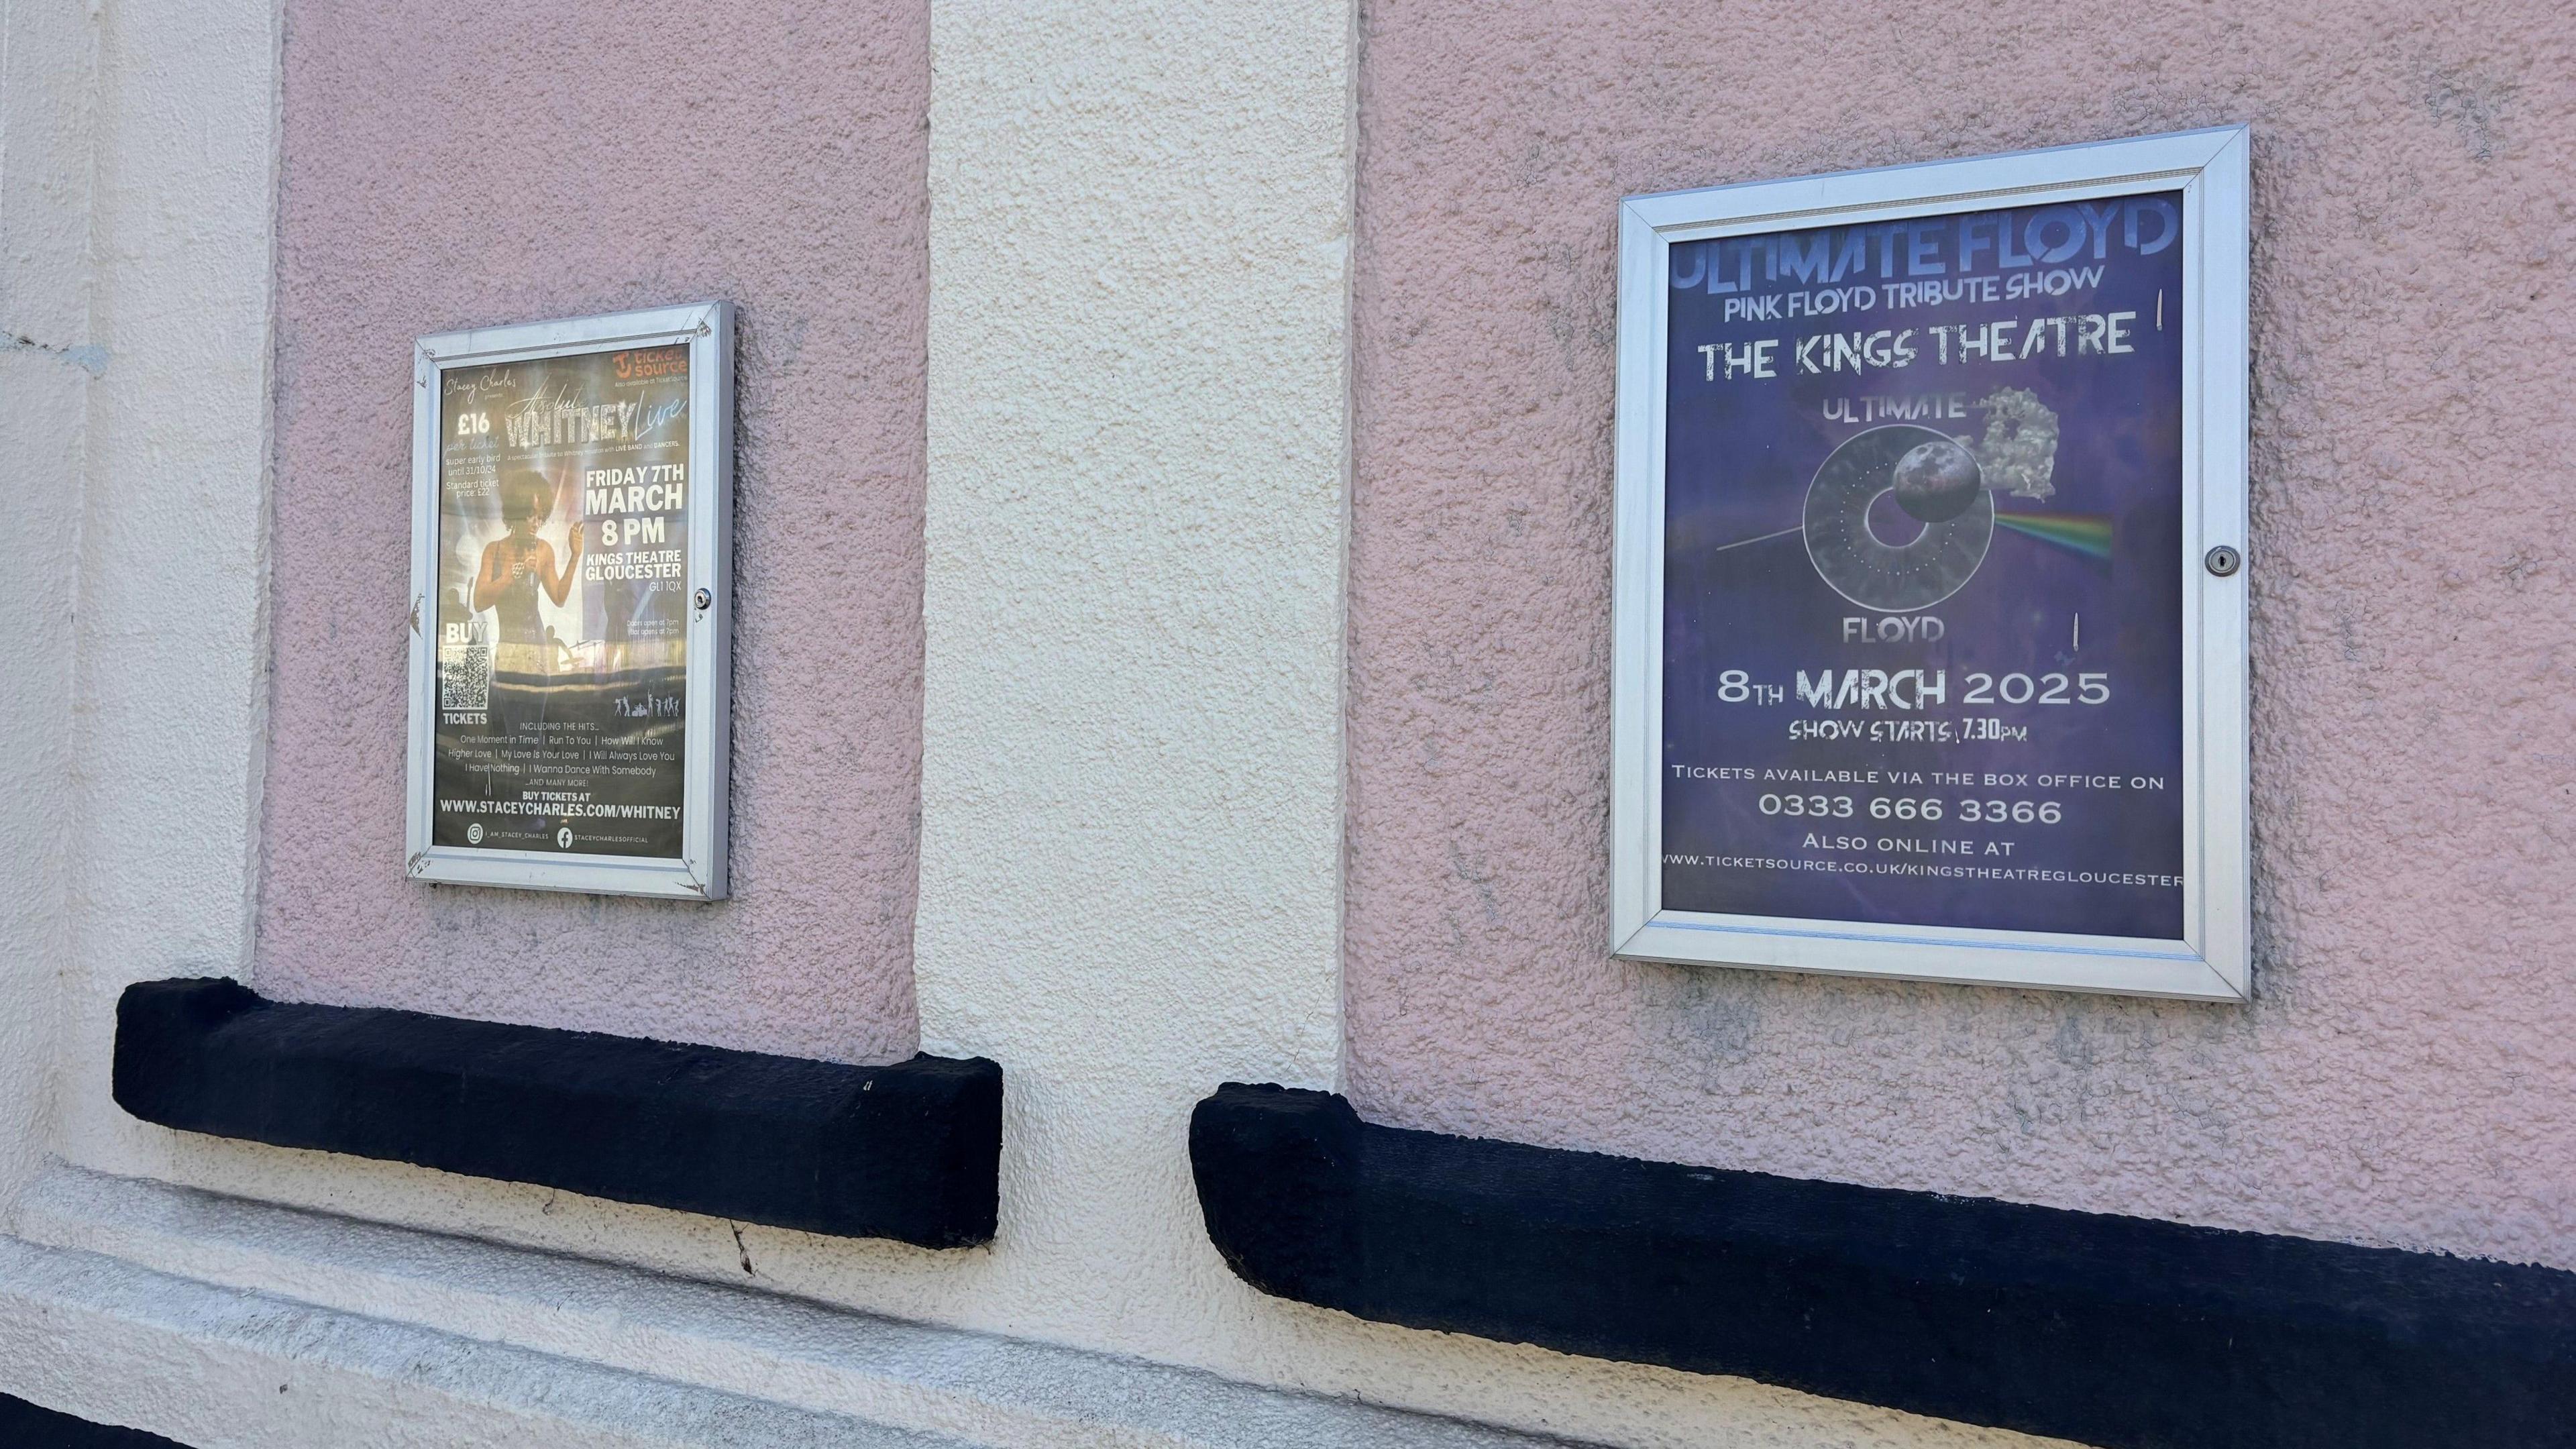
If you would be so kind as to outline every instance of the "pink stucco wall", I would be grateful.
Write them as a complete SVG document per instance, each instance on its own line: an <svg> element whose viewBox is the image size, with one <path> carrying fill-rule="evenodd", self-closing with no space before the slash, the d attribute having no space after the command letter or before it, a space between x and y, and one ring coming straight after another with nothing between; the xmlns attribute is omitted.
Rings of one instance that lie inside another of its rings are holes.
<svg viewBox="0 0 2576 1449"><path fill-rule="evenodd" d="M2351 0L2229 6L1864 4L1412 0L1364 5L1347 986L1351 1095L1377 1120L1654 1157L2576 1265L2576 550L2566 471L2575 454L2576 32L2556 0L2501 0L2464 10ZM1616 964L1604 952L1614 213L1620 195L2238 121L2255 127L2255 714L2259 1001L2227 1007Z"/></svg>
<svg viewBox="0 0 2576 1449"><path fill-rule="evenodd" d="M926 230L927 13L923 0L661 6L633 0L537 9L490 0L396 10L290 0L286 7L277 341L272 700L255 983L289 999L377 1004L858 1060L906 1056L916 1041L910 966L920 701ZM733 901L695 906L414 885L401 878L411 340L426 332L707 298L739 304Z"/></svg>

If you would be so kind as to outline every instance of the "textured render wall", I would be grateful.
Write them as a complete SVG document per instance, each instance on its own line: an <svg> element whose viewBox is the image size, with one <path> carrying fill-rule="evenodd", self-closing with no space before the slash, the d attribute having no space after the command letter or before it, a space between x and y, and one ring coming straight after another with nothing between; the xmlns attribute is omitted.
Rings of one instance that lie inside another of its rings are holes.
<svg viewBox="0 0 2576 1449"><path fill-rule="evenodd" d="M1189 1105L1226 1076L1332 1083L1340 1057L1341 752L1352 51L1350 9L1237 0L939 0L933 117L939 355L931 361L931 638L920 1008L928 1046L994 1052L1010 1067L1002 1236L992 1248L952 1254L808 1235L361 1160L147 1129L87 1089L65 1153L92 1167L912 1318L1203 1367L1237 1378L1636 1446L1997 1445L2030 1441L1752 1385L1391 1327L1260 1296L1228 1274L1205 1239L1187 1174ZM465 111L406 151L412 101L455 94L468 61L420 38L371 50L358 22L291 9L280 391L278 662L260 985L310 997L472 1001L484 1013L655 1030L678 1008L655 912L600 906L606 934L640 962L566 964L468 943L375 864L337 861L314 834L390 827L396 802L381 745L398 714L400 580L349 570L343 551L400 558L404 350L423 313L619 305L650 298L585 279L678 269L656 211L618 202L575 150L510 201L546 220L494 241L470 224L518 216L437 171L494 145L504 122ZM764 313L776 296L746 284L743 608L829 557L782 552L780 437L870 418L876 372L763 381ZM725 240L688 293L746 278L849 305L858 260L715 196L683 200ZM319 1293L312 1264L260 1265L171 1229L156 1264L294 1298ZM783 992L686 1023L699 1038L808 1047L834 1029ZM741 170L759 105L808 105L776 78L728 99L695 166ZM746 717L739 802L752 798L753 730L818 751L847 738L776 682L768 726ZM452 1277L471 1337L544 1352L474 1271ZM479 60L560 134L525 26ZM803 854L830 871L828 821L786 820L741 901ZM597 36L642 34L641 72L705 40L741 70L734 25L690 39L607 19ZM522 933L592 907L511 897L484 908ZM785 1398L810 1399L815 1380L795 1365L746 1357L738 1370ZM545 186L597 201L601 231L556 226ZM451 225L404 231L394 214L454 195ZM992 1386L999 1399L1063 1377L1036 1359ZM467 950L471 975L452 988L430 973L429 949ZM486 260L507 281L492 298L441 268ZM337 627L356 643L330 652L329 589L360 591ZM789 383L838 409L825 419L781 412ZM836 97L800 137L846 113L859 83L826 77ZM318 1367L295 1390L354 1404ZM351 1300L397 1320L417 1307L370 1293ZM850 904L821 901L816 930L842 929ZM670 1326L639 1312L632 1331L666 1345ZM352 419L345 447L327 428L331 401Z"/></svg>
<svg viewBox="0 0 2576 1449"><path fill-rule="evenodd" d="M863 1061L908 1056L915 1043L909 966L919 730L926 12L917 0L813 8L778 1L677 8L624 0L538 15L500 0L468 0L392 23L374 10L291 0L286 9L278 309L275 666L258 960L260 989L292 999L375 1004ZM411 339L424 332L705 299L739 303L732 901L692 905L414 885L401 878Z"/></svg>
<svg viewBox="0 0 2576 1449"><path fill-rule="evenodd" d="M931 307L924 824L917 980L925 1046L995 1055L1007 1068L1000 1232L990 1254L916 1274L762 1235L760 1267L793 1287L975 1327L1081 1345L1329 1394L1634 1445L2012 1444L2028 1440L1750 1385L1380 1325L1259 1295L1225 1269L1207 1240L1186 1163L1189 1108L1227 1078L1329 1086L1339 1077L1348 353L1354 15L1340 4L1238 0L933 0Z"/></svg>
<svg viewBox="0 0 2576 1449"><path fill-rule="evenodd" d="M241 965L252 800L178 796L183 813L147 818L174 774L212 758L267 763L262 987L313 998L380 1000L860 1055L870 1018L787 988L751 995L723 959L809 931L800 964L866 916L864 892L816 887L752 914L750 893L807 861L826 883L879 879L831 856L835 824L771 800L776 840L741 840L744 899L700 917L510 895L475 908L520 939L596 910L616 963L511 954L368 862L360 839L393 839L400 570L348 561L402 557L406 347L424 327L724 291L745 303L742 627L770 629L777 672L745 683L738 792L864 738L825 709L866 704L778 631L856 595L901 561L795 550L781 495L870 467L877 392L912 373L852 360L921 285L865 286L895 245L841 244L881 201L851 180L877 153L845 133L904 73L856 69L854 33L894 52L918 32L815 17L755 39L762 13L695 21L586 11L552 30L492 11L450 17L481 49L412 24L382 42L356 19L291 7L279 308L274 752L253 749L262 643L256 605L270 43L268 11L193 7L194 27L125 0L121 96L149 109L118 151L114 232L153 302L101 335L117 349L192 339L198 371L167 369L105 417L195 491L117 473L100 509L139 524L131 599L94 595L104 693L94 776L110 877L84 887L74 919L98 924L69 1018L62 1154L93 1167L900 1315L1204 1366L1240 1378L1641 1446L2028 1443L1763 1387L1385 1326L1257 1296L1207 1246L1188 1187L1183 1131L1189 1103L1225 1075L1331 1082L1338 1057L1342 460L1348 358L1350 11L1239 0L941 0L946 252L945 515L933 517L948 674L931 710L951 839L935 851L920 995L931 1045L1004 1052L1013 1072L1003 1241L967 1254L817 1237L374 1162L159 1131L124 1119L105 1094L109 1005L126 980ZM579 1364L522 1373L490 1366L536 1346L481 1272L445 1274L482 1367L416 1352L418 1304L361 1292L354 1323L194 1298L206 1312L156 1315L92 1260L32 1318L61 1342L0 1382L56 1401L83 1364L134 1365L169 1428L248 1422L222 1390L289 1358L263 1428L316 1444L392 1401L401 1432L507 1435L441 1399L504 1396L601 1428ZM730 82L692 130L635 104L636 146L555 144L611 103L574 84L579 57L658 76L703 45ZM311 1262L255 1262L180 1224L153 1226L155 1266L294 1301L337 1292ZM698 183L627 203L597 173L623 156L663 154ZM786 1399L815 1392L793 1363L745 1356L733 1371ZM420 104L464 97L472 70L531 119ZM706 938L695 1001L676 995L683 930ZM679 258L683 224L704 221L722 244ZM120 1379L92 1374L79 1405L104 1412ZM996 1395L1063 1380L1043 1361ZM658 1346L670 1326L641 1313L626 1326Z"/></svg>
<svg viewBox="0 0 2576 1449"><path fill-rule="evenodd" d="M1436 0L1366 11L1358 294L1347 992L1351 1095L1378 1120L1653 1157L2576 1265L2576 774L2573 526L2560 461L2574 453L2576 258L2576 33L2549 0L2437 9L2359 1L2164 10L2085 0L2017 16L1970 4L1730 7ZM1620 195L2237 121L2255 127L2254 710L2259 1000L2234 1008L1617 964L1604 955L1614 205Z"/></svg>

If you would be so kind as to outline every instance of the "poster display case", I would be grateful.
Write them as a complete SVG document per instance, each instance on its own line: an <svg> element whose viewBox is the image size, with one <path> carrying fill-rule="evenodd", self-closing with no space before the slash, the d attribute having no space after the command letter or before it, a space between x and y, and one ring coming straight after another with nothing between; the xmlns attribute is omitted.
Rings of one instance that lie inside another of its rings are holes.
<svg viewBox="0 0 2576 1449"><path fill-rule="evenodd" d="M2246 704L2247 134L2239 127L1628 199L1622 206L1617 450L1612 949L1636 959L2229 1000L2249 993Z"/></svg>
<svg viewBox="0 0 2576 1449"><path fill-rule="evenodd" d="M415 352L413 576L405 871L419 881L712 900L727 894L732 353L730 305L714 302L563 321L488 328L421 338Z"/></svg>

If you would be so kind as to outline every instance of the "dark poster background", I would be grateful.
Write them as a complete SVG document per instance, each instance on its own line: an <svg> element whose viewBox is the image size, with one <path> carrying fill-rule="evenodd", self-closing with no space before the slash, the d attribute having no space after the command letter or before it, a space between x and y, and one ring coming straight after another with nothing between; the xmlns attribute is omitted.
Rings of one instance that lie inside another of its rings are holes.
<svg viewBox="0 0 2576 1449"><path fill-rule="evenodd" d="M435 734L433 845L678 859L684 793L689 351L677 344L446 370L443 374L440 420L439 709ZM547 586L550 577L565 584L559 601Z"/></svg>
<svg viewBox="0 0 2576 1449"><path fill-rule="evenodd" d="M2177 938L2181 935L2182 785L2180 590L2182 245L2178 193L1676 244L1669 296L1663 831L1665 908L1858 921ZM1909 481L1951 485L1921 507L1966 511L1930 525L1906 510L1893 488L1905 456L1928 442ZM1869 688L1868 670L1939 677L1939 700ZM1840 444L1885 426L1933 430L1864 438L1827 468ZM1976 672L1995 677L1984 704L1969 701ZM1820 724L1856 738L1796 738Z"/></svg>

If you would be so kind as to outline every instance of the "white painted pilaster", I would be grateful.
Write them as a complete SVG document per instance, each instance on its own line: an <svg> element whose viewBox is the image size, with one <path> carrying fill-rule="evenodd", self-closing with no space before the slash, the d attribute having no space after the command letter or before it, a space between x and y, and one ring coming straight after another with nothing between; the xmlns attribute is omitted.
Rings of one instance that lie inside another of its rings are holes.
<svg viewBox="0 0 2576 1449"><path fill-rule="evenodd" d="M86 423L93 385L107 359L91 339L89 255L97 23L94 13L52 0L0 0L0 540L0 823L0 1208L11 1202L41 1156L57 978L68 952L65 861L72 837L70 770L74 620Z"/></svg>
<svg viewBox="0 0 2576 1449"><path fill-rule="evenodd" d="M1097 1339L1105 1285L1130 1299L1116 1334L1132 1351L1195 1351L1233 1285L1202 1235L1183 1148L1191 1104L1229 1077L1331 1087L1338 1067L1343 633L1353 17L1348 3L934 0L924 782L916 982L926 1051L996 1056L1007 1068L1001 1287L1012 1327Z"/></svg>
<svg viewBox="0 0 2576 1449"><path fill-rule="evenodd" d="M277 12L271 0L110 0L97 8L96 160L89 234L90 337L101 362L88 399L77 553L65 563L77 592L71 671L66 909L68 958L62 977L56 1151L110 1161L163 1138L123 1117L107 1096L115 998L129 981L184 974L239 974L249 962L266 669L266 498L278 49Z"/></svg>
<svg viewBox="0 0 2576 1449"><path fill-rule="evenodd" d="M272 0L114 0L88 7L0 0L0 362L0 510L9 627L0 631L6 786L0 798L0 1114L0 1206L43 1149L100 1161L159 1141L116 1111L106 1093L115 998L127 982L152 976L237 973L248 962L265 677L265 503L278 40Z"/></svg>

